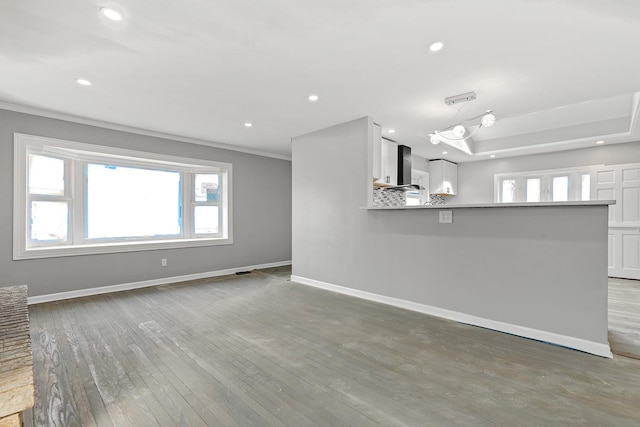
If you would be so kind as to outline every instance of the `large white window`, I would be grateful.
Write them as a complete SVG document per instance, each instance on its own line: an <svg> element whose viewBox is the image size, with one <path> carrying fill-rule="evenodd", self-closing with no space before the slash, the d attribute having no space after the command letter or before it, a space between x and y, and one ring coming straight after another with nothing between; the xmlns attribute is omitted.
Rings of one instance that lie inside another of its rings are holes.
<svg viewBox="0 0 640 427"><path fill-rule="evenodd" d="M591 173L594 167L588 167L557 170L548 170L501 174L495 175L495 201L501 203L582 201L590 200L591 190Z"/></svg>
<svg viewBox="0 0 640 427"><path fill-rule="evenodd" d="M14 178L14 259L34 258L225 244L232 243L231 212L231 164L132 151L15 133Z"/></svg>

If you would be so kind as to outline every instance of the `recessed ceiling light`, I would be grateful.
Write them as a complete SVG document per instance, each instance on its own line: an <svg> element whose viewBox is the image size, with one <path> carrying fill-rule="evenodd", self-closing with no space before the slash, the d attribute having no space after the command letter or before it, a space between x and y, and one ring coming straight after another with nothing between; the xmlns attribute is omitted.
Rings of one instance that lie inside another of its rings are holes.
<svg viewBox="0 0 640 427"><path fill-rule="evenodd" d="M103 16L113 21L118 21L122 20L122 14L119 12L113 9L106 7L102 7L100 10Z"/></svg>
<svg viewBox="0 0 640 427"><path fill-rule="evenodd" d="M443 151L442 154L445 155L449 153L447 151Z"/></svg>
<svg viewBox="0 0 640 427"><path fill-rule="evenodd" d="M308 101L314 102L318 100L319 99L318 95L314 94L310 94L312 95L309 95L308 99L310 100Z"/></svg>
<svg viewBox="0 0 640 427"><path fill-rule="evenodd" d="M496 155L492 154L488 157L493 158L495 158L495 156Z"/></svg>
<svg viewBox="0 0 640 427"><path fill-rule="evenodd" d="M252 127L252 123L248 122L244 123L244 126L248 128L251 127Z"/></svg>
<svg viewBox="0 0 640 427"><path fill-rule="evenodd" d="M396 132L395 129L389 129L387 132L390 134L394 134Z"/></svg>
<svg viewBox="0 0 640 427"><path fill-rule="evenodd" d="M429 50L432 52L436 52L441 50L442 49L444 45L443 42L438 41L433 43L429 46Z"/></svg>
<svg viewBox="0 0 640 427"><path fill-rule="evenodd" d="M91 86L92 84L89 80L82 78L77 78L76 81L79 85L86 86Z"/></svg>
<svg viewBox="0 0 640 427"><path fill-rule="evenodd" d="M604 140L600 140L595 143L599 145L604 144L605 141Z"/></svg>

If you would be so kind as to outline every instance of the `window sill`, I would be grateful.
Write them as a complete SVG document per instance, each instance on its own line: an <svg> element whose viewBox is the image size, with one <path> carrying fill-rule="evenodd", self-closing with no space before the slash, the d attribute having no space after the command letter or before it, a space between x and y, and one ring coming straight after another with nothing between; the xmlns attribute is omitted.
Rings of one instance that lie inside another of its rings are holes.
<svg viewBox="0 0 640 427"><path fill-rule="evenodd" d="M233 243L233 238L207 238L145 241L127 242L105 243L75 246L69 245L50 246L33 248L25 250L14 250L13 260L18 260L75 256L116 253L157 250L181 248L206 247L207 246L228 245Z"/></svg>

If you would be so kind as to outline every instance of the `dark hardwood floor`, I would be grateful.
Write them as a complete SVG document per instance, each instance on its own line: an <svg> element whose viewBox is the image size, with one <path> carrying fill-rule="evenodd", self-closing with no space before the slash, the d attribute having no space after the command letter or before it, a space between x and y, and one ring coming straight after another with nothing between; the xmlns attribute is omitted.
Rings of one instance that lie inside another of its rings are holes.
<svg viewBox="0 0 640 427"><path fill-rule="evenodd" d="M25 425L81 426L165 426L188 425L231 426L446 426L450 425L523 426L567 425L640 426L640 361L618 356L611 360L555 346L287 282L289 269L279 268L238 275L30 306L36 385L36 407L26 415Z"/></svg>
<svg viewBox="0 0 640 427"><path fill-rule="evenodd" d="M611 278L609 281L609 308L608 312L609 324L609 340L611 349L614 354L640 359L640 281L634 280L615 279Z"/></svg>

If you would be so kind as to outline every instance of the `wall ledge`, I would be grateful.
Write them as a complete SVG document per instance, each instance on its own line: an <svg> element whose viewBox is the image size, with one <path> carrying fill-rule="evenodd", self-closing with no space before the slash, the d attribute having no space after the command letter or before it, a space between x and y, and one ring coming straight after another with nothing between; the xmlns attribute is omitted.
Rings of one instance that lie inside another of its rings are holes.
<svg viewBox="0 0 640 427"><path fill-rule="evenodd" d="M554 333L488 319L437 307L373 293L337 285L308 278L292 275L290 280L297 283L356 297L434 316L510 334L543 342L557 345L607 358L613 358L609 345L574 337Z"/></svg>
<svg viewBox="0 0 640 427"><path fill-rule="evenodd" d="M174 283L215 277L234 274L238 272L291 265L291 260L232 268L214 271L162 278L143 281L120 284L55 293L28 297L28 305L76 298L142 288Z"/></svg>

